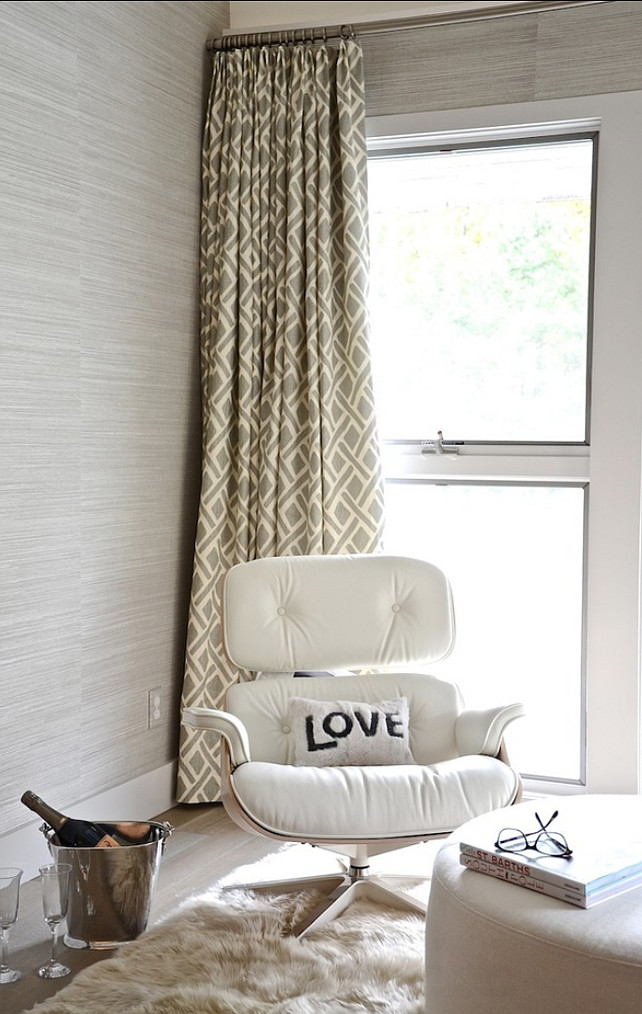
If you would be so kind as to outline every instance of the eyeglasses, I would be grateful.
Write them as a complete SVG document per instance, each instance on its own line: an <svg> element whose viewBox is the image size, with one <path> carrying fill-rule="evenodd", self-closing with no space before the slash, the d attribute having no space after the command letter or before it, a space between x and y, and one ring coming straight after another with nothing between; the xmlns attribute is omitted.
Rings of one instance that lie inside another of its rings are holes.
<svg viewBox="0 0 642 1014"><path fill-rule="evenodd" d="M517 853L528 850L532 850L544 855L562 858L571 858L572 852L565 838L561 833L548 831L548 827L557 816L559 811L556 810L545 824L536 812L535 816L539 825L539 830L527 833L515 828L504 828L499 834L494 845L502 851Z"/></svg>

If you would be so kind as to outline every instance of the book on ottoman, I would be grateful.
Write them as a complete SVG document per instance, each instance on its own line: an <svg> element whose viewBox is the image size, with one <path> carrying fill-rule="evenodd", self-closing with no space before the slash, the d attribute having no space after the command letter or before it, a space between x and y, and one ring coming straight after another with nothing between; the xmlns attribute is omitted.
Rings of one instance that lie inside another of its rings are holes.
<svg viewBox="0 0 642 1014"><path fill-rule="evenodd" d="M579 833L573 837L573 825L567 822L564 830L573 848L571 856L547 855L529 849L516 852L500 849L495 843L501 828L496 829L498 834L483 841L460 841L460 862L467 868L585 908L637 886L642 883L642 839L614 838L612 832L608 835L594 832L589 836Z"/></svg>

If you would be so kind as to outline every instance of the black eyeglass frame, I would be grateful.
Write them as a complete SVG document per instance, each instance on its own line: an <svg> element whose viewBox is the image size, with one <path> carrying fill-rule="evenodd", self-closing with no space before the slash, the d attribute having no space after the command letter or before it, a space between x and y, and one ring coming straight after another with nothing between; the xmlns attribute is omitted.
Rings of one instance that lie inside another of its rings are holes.
<svg viewBox="0 0 642 1014"><path fill-rule="evenodd" d="M526 833L517 828L504 828L499 833L494 846L501 851L511 853L520 853L529 850L548 857L569 859L573 854L564 835L558 832L549 832L548 827L560 812L556 810L544 825L538 813L534 813L539 826L538 830ZM557 850L552 852L538 846L543 837L554 844ZM511 838L502 838L503 833L517 831L516 835ZM512 841L523 843L513 848L505 847ZM529 840L534 838L532 845Z"/></svg>

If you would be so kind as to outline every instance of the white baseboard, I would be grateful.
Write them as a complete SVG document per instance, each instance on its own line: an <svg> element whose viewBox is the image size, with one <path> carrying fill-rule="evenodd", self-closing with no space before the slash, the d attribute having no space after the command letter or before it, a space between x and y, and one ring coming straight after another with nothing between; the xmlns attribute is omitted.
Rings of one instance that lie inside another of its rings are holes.
<svg viewBox="0 0 642 1014"><path fill-rule="evenodd" d="M93 820L147 820L175 805L176 762L170 762L162 767L82 802L68 809L68 815ZM36 818L34 822L16 831L0 837L0 866L17 866L23 869L23 882L38 876L38 867L52 860L44 837L40 832L41 818Z"/></svg>

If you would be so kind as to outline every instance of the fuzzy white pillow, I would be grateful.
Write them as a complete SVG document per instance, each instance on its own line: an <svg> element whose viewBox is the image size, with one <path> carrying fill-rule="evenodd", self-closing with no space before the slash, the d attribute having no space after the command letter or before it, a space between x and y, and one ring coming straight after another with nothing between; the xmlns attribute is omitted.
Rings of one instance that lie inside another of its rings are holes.
<svg viewBox="0 0 642 1014"><path fill-rule="evenodd" d="M415 764L409 747L409 711L407 698L369 703L342 701L330 702L294 697L289 700L289 719L293 737L293 764L298 765L323 766Z"/></svg>

